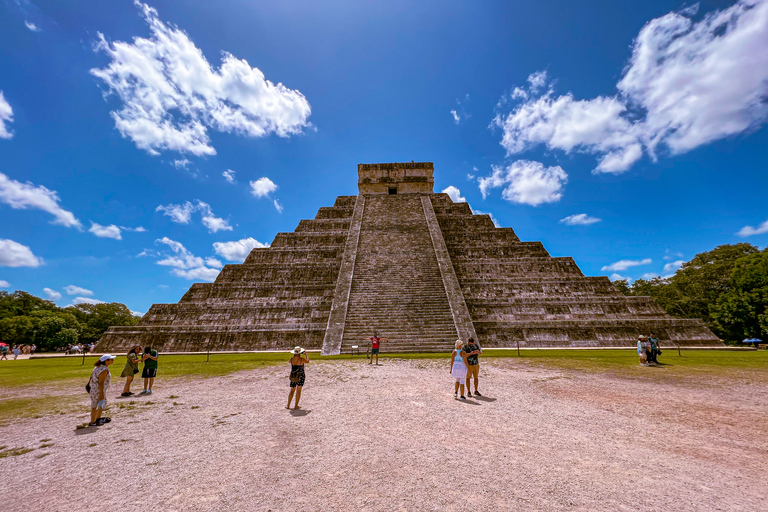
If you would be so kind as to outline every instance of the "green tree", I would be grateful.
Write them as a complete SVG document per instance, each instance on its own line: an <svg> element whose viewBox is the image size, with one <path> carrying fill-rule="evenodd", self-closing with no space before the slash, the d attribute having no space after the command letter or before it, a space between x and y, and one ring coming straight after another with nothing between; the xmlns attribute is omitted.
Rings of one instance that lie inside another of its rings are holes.
<svg viewBox="0 0 768 512"><path fill-rule="evenodd" d="M768 248L759 253L749 254L738 259L733 268L729 279L730 287L722 294L718 298L712 309L712 317L715 325L731 339L741 339L745 337L766 339L768 335Z"/></svg>
<svg viewBox="0 0 768 512"><path fill-rule="evenodd" d="M66 311L71 311L73 315L77 318L82 326L80 341L87 343L95 343L110 326L127 326L136 325L141 318L133 315L129 309L123 304L119 303L100 303L98 304L80 304L66 308Z"/></svg>
<svg viewBox="0 0 768 512"><path fill-rule="evenodd" d="M51 340L51 350L62 350L69 346L76 344L79 338L79 335L77 330L70 328L63 328Z"/></svg>

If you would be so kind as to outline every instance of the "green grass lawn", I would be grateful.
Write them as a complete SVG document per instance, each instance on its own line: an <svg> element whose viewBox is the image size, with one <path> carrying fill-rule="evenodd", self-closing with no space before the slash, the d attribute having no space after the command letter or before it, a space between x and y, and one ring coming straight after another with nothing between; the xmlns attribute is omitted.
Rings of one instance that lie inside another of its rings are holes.
<svg viewBox="0 0 768 512"><path fill-rule="evenodd" d="M757 351L683 350L681 357L674 349L667 349L659 359L664 364L655 368L640 367L635 350L521 350L521 356L514 350L501 350L489 349L484 351L483 359L506 358L520 362L559 369L591 373L603 373L621 377L649 379L672 382L707 383L709 378L768 381L768 350ZM0 361L0 425L13 419L65 412L86 399L84 387L96 360L94 356L85 358L85 364L81 365L82 358L51 358L9 361ZM205 355L160 355L158 379L189 376L203 378L223 375L270 365L286 365L290 356L285 353L245 353L241 354L212 354L208 363ZM449 359L449 354L420 353L414 354L381 355L380 359L383 364L389 359ZM346 355L327 357L311 354L311 359L316 361L349 360L367 361L365 355L355 356ZM113 376L113 386L122 386L119 376L125 363L125 356L119 356L111 367ZM79 402L73 391L82 391ZM140 386L141 378L135 381Z"/></svg>

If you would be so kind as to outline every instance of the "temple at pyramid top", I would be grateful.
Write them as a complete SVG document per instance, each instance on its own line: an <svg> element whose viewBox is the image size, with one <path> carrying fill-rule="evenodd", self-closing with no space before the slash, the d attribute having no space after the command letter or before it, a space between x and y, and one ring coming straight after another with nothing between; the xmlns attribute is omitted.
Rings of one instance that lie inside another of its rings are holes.
<svg viewBox="0 0 768 512"><path fill-rule="evenodd" d="M433 193L434 179L434 164L430 162L412 162L408 163L358 164L358 185L360 194L381 194L392 195L414 193Z"/></svg>
<svg viewBox="0 0 768 512"><path fill-rule="evenodd" d="M663 342L692 346L723 345L701 320L671 318L649 297L626 297L604 276L585 276L571 257L552 257L539 241L520 241L513 229L496 227L488 215L475 215L466 202L454 203L446 193L434 193L434 164L427 162L358 164L359 195L337 197L332 207L320 207L314 219L301 220L293 232L277 234L269 247L253 249L242 264L225 265L213 283L195 283L176 304L154 304L135 327L111 327L101 338L97 351L114 352L148 344L163 351L238 350L287 350L297 345L335 355L361 345L375 332L388 340L382 345L382 352L450 352L456 339L476 338L483 347L633 347L639 334L657 333Z"/></svg>

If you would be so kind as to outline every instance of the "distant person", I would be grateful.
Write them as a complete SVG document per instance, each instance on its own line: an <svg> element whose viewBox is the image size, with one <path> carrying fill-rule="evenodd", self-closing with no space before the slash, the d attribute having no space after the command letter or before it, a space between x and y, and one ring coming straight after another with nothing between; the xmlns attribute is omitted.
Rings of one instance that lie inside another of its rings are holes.
<svg viewBox="0 0 768 512"><path fill-rule="evenodd" d="M20 349L19 345L15 345L13 348L14 359L15 361L18 357L20 353Z"/></svg>
<svg viewBox="0 0 768 512"><path fill-rule="evenodd" d="M126 378L126 381L123 392L120 396L125 397L133 395L130 389L131 384L134 379L135 374L139 372L139 366L141 350L140 346L136 346L127 353L127 358L125 366L121 373L121 377Z"/></svg>
<svg viewBox="0 0 768 512"><path fill-rule="evenodd" d="M290 405L295 393L295 405L294 409L300 409L299 403L303 386L305 382L305 374L304 365L310 362L305 350L298 345L291 351L292 357L290 358L291 372L289 377L290 387L289 399L286 409L290 409Z"/></svg>
<svg viewBox="0 0 768 512"><path fill-rule="evenodd" d="M378 360L379 353L380 349L380 342L388 340L388 338L381 338L378 333L375 330L372 337L363 339L368 339L371 343L371 356L369 364L373 364L375 355L376 365L379 365Z"/></svg>
<svg viewBox="0 0 768 512"><path fill-rule="evenodd" d="M637 347L637 351L639 359L641 365L648 366L647 359L646 350L646 346L643 335L638 337Z"/></svg>
<svg viewBox="0 0 768 512"><path fill-rule="evenodd" d="M459 389L461 392L460 400L464 400L467 398L464 396L465 386L465 382L467 378L467 355L462 349L463 343L459 338L455 343L455 348L452 352L451 359L451 368L450 373L455 379L455 389L454 398L458 398Z"/></svg>
<svg viewBox="0 0 768 512"><path fill-rule="evenodd" d="M30 348L30 354L33 356L37 348L35 344L32 344Z"/></svg>
<svg viewBox="0 0 768 512"><path fill-rule="evenodd" d="M462 349L467 354L467 375L466 380L467 396L472 396L470 379L474 378L475 396L482 396L478 390L479 365L478 356L482 354L480 346L476 343L474 339L470 337Z"/></svg>
<svg viewBox="0 0 768 512"><path fill-rule="evenodd" d="M654 332L651 332L648 338L648 341L650 345L651 351L651 357L652 355L651 362L654 364L658 364L657 356L662 353L660 347L658 338Z"/></svg>
<svg viewBox="0 0 768 512"><path fill-rule="evenodd" d="M9 348L7 344L3 344L0 348L0 360L8 360L8 357L7 359Z"/></svg>
<svg viewBox="0 0 768 512"><path fill-rule="evenodd" d="M101 416L106 408L107 404L107 392L109 388L111 377L109 366L113 363L116 356L108 354L104 354L96 362L90 378L90 389L89 393L91 401L91 421L88 426L99 426L110 422L111 418Z"/></svg>
<svg viewBox="0 0 768 512"><path fill-rule="evenodd" d="M158 364L158 352L147 345L145 348L141 361L144 363L142 377L144 380L144 390L139 394L150 395L152 392L152 388L154 380L157 374Z"/></svg>

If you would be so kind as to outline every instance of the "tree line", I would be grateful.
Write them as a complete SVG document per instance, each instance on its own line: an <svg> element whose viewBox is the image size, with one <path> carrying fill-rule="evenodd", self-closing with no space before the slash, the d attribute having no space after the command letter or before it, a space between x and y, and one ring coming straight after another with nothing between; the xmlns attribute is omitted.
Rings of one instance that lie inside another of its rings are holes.
<svg viewBox="0 0 768 512"><path fill-rule="evenodd" d="M739 341L746 338L758 338L768 341L768 247L762 251L748 243L721 245L710 251L698 254L668 278L639 279L630 285L626 280L613 282L627 296L651 296L670 315L679 318L701 318L716 335L727 341Z"/></svg>
<svg viewBox="0 0 768 512"><path fill-rule="evenodd" d="M61 350L76 343L95 343L110 326L129 326L138 324L140 317L134 316L124 304L118 303L78 304L63 308L57 306L52 302L35 296L25 291L8 292L0 291L0 340L10 345L36 345L38 350L51 351Z"/></svg>

